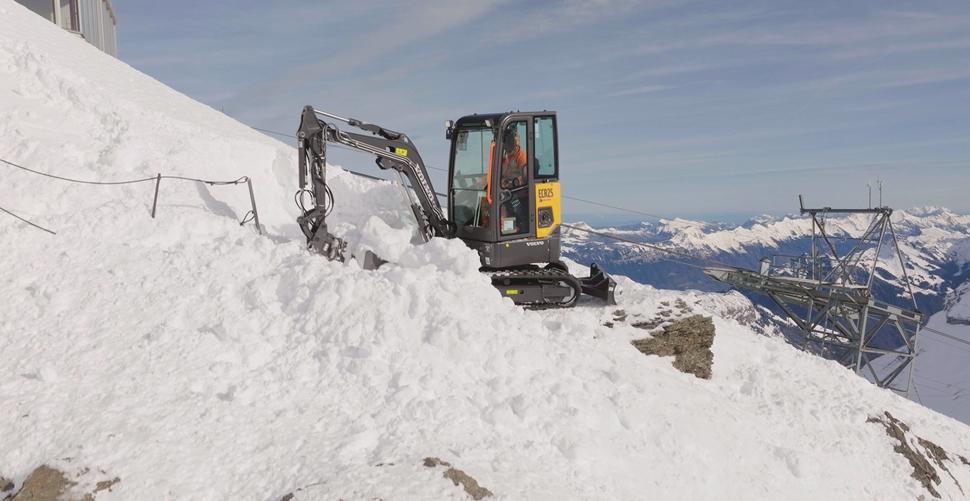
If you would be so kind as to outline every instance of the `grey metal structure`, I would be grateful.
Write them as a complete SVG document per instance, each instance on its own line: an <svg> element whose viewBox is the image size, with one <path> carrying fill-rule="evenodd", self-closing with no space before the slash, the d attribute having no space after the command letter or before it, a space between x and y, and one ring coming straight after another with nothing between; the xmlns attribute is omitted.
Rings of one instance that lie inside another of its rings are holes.
<svg viewBox="0 0 970 501"><path fill-rule="evenodd" d="M41 16L58 25L64 29L75 34L104 52L117 57L117 37L116 32L117 20L110 0L15 0L19 3Z"/></svg>
<svg viewBox="0 0 970 501"><path fill-rule="evenodd" d="M892 209L888 207L863 209L804 208L800 195L801 214L811 216L812 226L811 255L783 256L787 262L777 267L773 258L764 258L759 271L722 267L705 268L705 273L718 280L736 287L767 295L790 317L804 334L802 348L837 361L880 386L907 394L911 385L913 362L917 353L918 338L923 316L918 309L909 281L904 256L900 249L891 219ZM874 298L872 292L878 265L884 259L897 260L906 283L902 299L913 309L903 308ZM864 233L858 237L836 238L826 230L826 219L829 215L868 214L873 217ZM896 382L905 371L905 381ZM847 247L842 241L855 243Z"/></svg>

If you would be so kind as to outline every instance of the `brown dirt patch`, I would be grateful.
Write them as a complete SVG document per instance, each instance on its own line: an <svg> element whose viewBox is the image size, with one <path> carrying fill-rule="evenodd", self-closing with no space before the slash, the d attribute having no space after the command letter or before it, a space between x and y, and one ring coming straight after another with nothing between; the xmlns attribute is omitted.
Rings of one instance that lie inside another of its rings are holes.
<svg viewBox="0 0 970 501"><path fill-rule="evenodd" d="M433 468L439 466L447 467L447 469L443 474L444 477L452 481L456 487L461 485L469 496L476 501L493 495L491 491L479 485L477 481L463 471L455 468L449 463L442 460L436 457L428 457L423 460L423 466Z"/></svg>
<svg viewBox="0 0 970 501"><path fill-rule="evenodd" d="M632 345L646 355L675 356L673 366L682 372L692 374L699 378L710 379L712 375L713 353L711 349L715 333L715 328L711 318L700 315L695 315L674 321L664 326L662 332L654 333L652 337L633 341Z"/></svg>

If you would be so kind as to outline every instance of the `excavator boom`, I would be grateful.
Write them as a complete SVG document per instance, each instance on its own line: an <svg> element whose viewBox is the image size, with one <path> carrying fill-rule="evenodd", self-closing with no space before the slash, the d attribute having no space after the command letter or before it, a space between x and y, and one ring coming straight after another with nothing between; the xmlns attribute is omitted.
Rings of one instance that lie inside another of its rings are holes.
<svg viewBox="0 0 970 501"><path fill-rule="evenodd" d="M306 106L303 111L298 132L299 150L299 180L301 189L308 192L314 205L308 209L304 204L303 196L307 193L298 193L298 203L305 213L298 221L308 239L309 247L334 259L336 252L343 259L345 244L327 231L325 219L332 206L332 196L326 183L326 143L336 143L357 150L374 155L379 168L393 170L408 178L417 198L417 202L411 200L411 206L422 235L427 240L434 236L452 238L455 234L455 226L445 216L418 150L405 134L351 118L344 118ZM371 134L366 135L343 131L335 125L336 120ZM310 176L310 189L306 189L308 172ZM321 117L330 118L331 122L324 121Z"/></svg>

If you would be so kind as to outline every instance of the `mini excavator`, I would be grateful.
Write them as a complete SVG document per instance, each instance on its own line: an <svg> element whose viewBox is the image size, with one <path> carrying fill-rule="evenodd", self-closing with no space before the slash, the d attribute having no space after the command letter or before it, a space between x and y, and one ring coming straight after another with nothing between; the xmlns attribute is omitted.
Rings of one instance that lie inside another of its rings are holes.
<svg viewBox="0 0 970 501"><path fill-rule="evenodd" d="M482 272L489 275L494 286L514 303L533 308L574 306L583 292L615 305L615 281L593 263L589 277L575 278L560 259L560 228L561 216L556 112L516 112L470 115L445 123L450 149L446 216L417 148L405 134L352 118L346 118L305 106L298 132L299 164L299 188L294 198L303 214L296 220L306 237L308 248L332 260L344 261L347 243L327 230L326 218L333 207L333 197L326 179L326 150L328 142L374 155L379 169L396 171L401 180L406 176L417 200L404 188L420 232L425 242L435 237L458 238L480 254ZM360 261L364 268L377 268L384 261L368 252ZM336 126L338 122L363 132L348 132Z"/></svg>

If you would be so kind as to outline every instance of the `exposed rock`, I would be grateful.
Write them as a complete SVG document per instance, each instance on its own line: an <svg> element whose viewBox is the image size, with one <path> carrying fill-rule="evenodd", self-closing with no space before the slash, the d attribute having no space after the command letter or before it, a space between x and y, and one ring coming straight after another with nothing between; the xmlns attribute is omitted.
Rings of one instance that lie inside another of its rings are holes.
<svg viewBox="0 0 970 501"><path fill-rule="evenodd" d="M116 477L110 480L100 481L96 483L96 486L92 494L86 495L83 499L84 501L93 500L93 495L106 490L110 492L112 487L120 482L120 478Z"/></svg>
<svg viewBox="0 0 970 501"><path fill-rule="evenodd" d="M699 378L710 379L712 375L713 354L711 350L715 333L714 325L710 317L706 317L699 315L695 315L675 321L663 327L663 331L656 333L650 338L635 340L631 344L644 354L663 356L675 356L673 366L683 372L692 374Z"/></svg>
<svg viewBox="0 0 970 501"><path fill-rule="evenodd" d="M885 414L887 421L877 417L869 417L866 422L883 424L887 434L898 442L894 447L894 451L904 456L913 468L912 477L919 481L934 497L940 498L940 493L933 487L940 484L941 480L935 469L927 458L911 446L906 437L909 427L886 411Z"/></svg>
<svg viewBox="0 0 970 501"><path fill-rule="evenodd" d="M61 471L46 465L42 465L34 470L26 479L20 489L11 497L9 501L54 501L65 498L69 501L94 501L97 493L105 490L110 491L113 486L120 482L120 478L115 477L114 479L97 482L95 489L90 493L83 494L79 497L63 498L78 483L71 480ZM87 473L89 469L82 469L81 474Z"/></svg>
<svg viewBox="0 0 970 501"><path fill-rule="evenodd" d="M666 320L658 318L655 318L650 320L637 322L631 324L633 327L647 330L651 330L656 328L663 324Z"/></svg>
<svg viewBox="0 0 970 501"><path fill-rule="evenodd" d="M951 461L946 451L934 443L921 437L917 437L919 443L926 451L928 456L942 469L948 474L960 490L963 492L962 487L955 477L946 465L945 462Z"/></svg>
<svg viewBox="0 0 970 501"><path fill-rule="evenodd" d="M626 312L622 309L618 309L613 312L613 321L616 322L621 322L626 320L627 316Z"/></svg>
<svg viewBox="0 0 970 501"><path fill-rule="evenodd" d="M10 480L6 478L2 475L0 475L0 493L12 491L14 488L14 483Z"/></svg>
<svg viewBox="0 0 970 501"><path fill-rule="evenodd" d="M451 464L436 457L425 457L422 464L426 467L430 467L432 468L440 465L443 466L450 467Z"/></svg>
<svg viewBox="0 0 970 501"><path fill-rule="evenodd" d="M54 501L67 492L76 483L68 479L63 472L43 464L30 473L17 493L13 496L12 501Z"/></svg>
<svg viewBox="0 0 970 501"><path fill-rule="evenodd" d="M494 495L489 490L479 485L477 481L463 471L455 468L449 463L442 460L436 457L428 457L423 460L424 466L433 468L440 465L448 468L443 474L444 477L452 481L456 487L461 485L469 496L476 501Z"/></svg>

